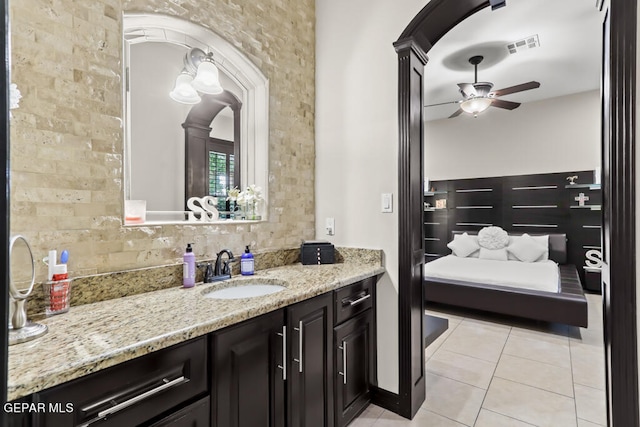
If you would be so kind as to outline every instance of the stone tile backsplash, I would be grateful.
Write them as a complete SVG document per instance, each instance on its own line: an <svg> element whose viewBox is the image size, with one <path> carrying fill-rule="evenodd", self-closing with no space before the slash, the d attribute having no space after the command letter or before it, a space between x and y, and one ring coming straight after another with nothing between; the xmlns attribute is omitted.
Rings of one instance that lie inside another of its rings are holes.
<svg viewBox="0 0 640 427"><path fill-rule="evenodd" d="M228 248L239 254L247 243L257 252L297 247L303 240L313 239L315 232L314 202L315 4L313 0L213 0L206 2L195 0L98 0L87 2L71 1L10 0L12 59L12 81L17 84L23 96L11 122L11 233L26 235L39 261L51 249L70 251L69 269L72 277L94 277L74 280L74 302L83 299L83 280L100 289L101 273L169 265L154 286L163 287L165 278L171 282L180 274L179 262L187 242L192 242L197 259L211 259L221 249ZM270 80L269 221L249 224L181 225L122 227L123 191L122 61L122 12L155 12L187 19L212 30L236 45L260 68ZM114 284L127 295L131 283L115 274L97 295L106 295ZM37 281L46 280L46 266L38 261Z"/></svg>
<svg viewBox="0 0 640 427"><path fill-rule="evenodd" d="M73 277L71 292L71 306L80 305L181 286L183 270L182 264L174 264L161 266L84 276ZM289 265L300 262L300 248L291 248L274 251L269 251L254 253L256 271ZM336 263L351 263L383 266L382 254L380 250L352 248L336 248ZM28 301L28 309L29 317L37 319L44 314L44 296L41 283L36 285ZM231 275L236 276L240 274L238 262L232 264L233 268ZM199 268L196 282L203 282L203 269ZM197 263L215 262L215 260L203 260L198 259ZM239 262L240 253L236 257Z"/></svg>

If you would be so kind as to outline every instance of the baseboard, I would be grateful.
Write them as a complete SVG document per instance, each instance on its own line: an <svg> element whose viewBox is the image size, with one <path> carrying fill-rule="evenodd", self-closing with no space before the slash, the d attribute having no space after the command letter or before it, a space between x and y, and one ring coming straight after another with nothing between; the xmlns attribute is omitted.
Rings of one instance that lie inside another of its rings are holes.
<svg viewBox="0 0 640 427"><path fill-rule="evenodd" d="M373 386L371 388L371 403L395 413L399 413L400 407L400 400L399 395L377 387Z"/></svg>

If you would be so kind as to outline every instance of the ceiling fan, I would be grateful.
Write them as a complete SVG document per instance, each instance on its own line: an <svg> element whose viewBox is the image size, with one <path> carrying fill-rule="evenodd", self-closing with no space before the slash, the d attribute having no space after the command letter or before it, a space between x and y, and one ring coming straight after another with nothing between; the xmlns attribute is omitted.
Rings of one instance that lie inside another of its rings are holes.
<svg viewBox="0 0 640 427"><path fill-rule="evenodd" d="M478 82L477 75L477 67L483 61L484 57L478 55L470 58L468 62L474 66L474 83L458 83L459 90L463 97L463 100L427 105L425 107L450 104L460 104L460 108L448 118L452 118L457 116L464 112L472 114L477 118L477 114L485 110L491 106L505 109L512 110L521 105L520 103L498 99L497 97L533 89L540 87L540 83L536 81L532 81L501 89L492 91L493 83L487 82Z"/></svg>

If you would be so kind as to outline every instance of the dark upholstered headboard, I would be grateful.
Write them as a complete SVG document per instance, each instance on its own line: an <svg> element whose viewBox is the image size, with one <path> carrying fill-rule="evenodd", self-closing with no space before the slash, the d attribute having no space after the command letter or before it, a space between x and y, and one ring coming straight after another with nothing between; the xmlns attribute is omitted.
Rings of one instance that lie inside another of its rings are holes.
<svg viewBox="0 0 640 427"><path fill-rule="evenodd" d="M566 264L567 260L567 239L565 233L548 233L549 237L549 259L554 261L559 264ZM456 230L452 231L453 235L466 233L470 235L477 235L477 232L473 231L457 231ZM533 236L540 235L547 235L544 233L526 233ZM509 235L518 236L524 233L508 233Z"/></svg>

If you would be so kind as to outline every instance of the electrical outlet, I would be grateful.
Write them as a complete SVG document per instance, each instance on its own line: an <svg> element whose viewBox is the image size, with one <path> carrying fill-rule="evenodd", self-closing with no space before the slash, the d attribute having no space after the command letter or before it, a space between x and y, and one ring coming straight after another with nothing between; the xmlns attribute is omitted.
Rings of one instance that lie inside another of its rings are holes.
<svg viewBox="0 0 640 427"><path fill-rule="evenodd" d="M333 218L326 218L325 227L327 236L328 235L334 235L335 233L335 219Z"/></svg>

